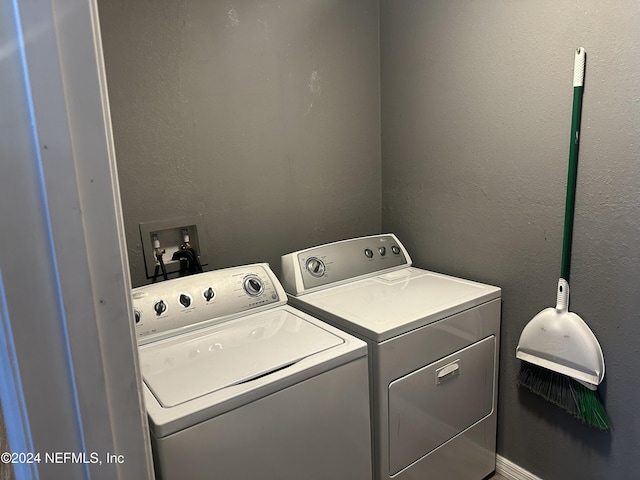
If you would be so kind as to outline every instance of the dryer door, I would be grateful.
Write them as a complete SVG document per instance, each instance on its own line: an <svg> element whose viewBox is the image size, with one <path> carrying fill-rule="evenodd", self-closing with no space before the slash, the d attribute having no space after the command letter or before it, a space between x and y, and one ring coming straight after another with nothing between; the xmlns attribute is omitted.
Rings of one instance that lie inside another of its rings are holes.
<svg viewBox="0 0 640 480"><path fill-rule="evenodd" d="M393 475L429 453L450 439L459 434L480 420L491 414L492 410L495 377L494 368L496 346L495 337L491 336L469 346L392 382L389 387L389 474Z"/></svg>

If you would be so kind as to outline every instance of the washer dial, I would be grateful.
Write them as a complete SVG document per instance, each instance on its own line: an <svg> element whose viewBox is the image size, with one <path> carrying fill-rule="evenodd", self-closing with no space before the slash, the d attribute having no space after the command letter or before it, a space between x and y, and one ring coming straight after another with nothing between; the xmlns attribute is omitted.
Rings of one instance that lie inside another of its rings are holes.
<svg viewBox="0 0 640 480"><path fill-rule="evenodd" d="M178 299L179 302L183 307L188 308L192 303L192 299L190 295L186 294L182 294L181 293Z"/></svg>
<svg viewBox="0 0 640 480"><path fill-rule="evenodd" d="M212 287L209 287L203 291L202 294L203 298L208 302L212 301L215 296L215 292Z"/></svg>
<svg viewBox="0 0 640 480"><path fill-rule="evenodd" d="M154 309L157 316L159 316L163 314L167 309L167 305L162 299L154 304Z"/></svg>
<svg viewBox="0 0 640 480"><path fill-rule="evenodd" d="M261 295L264 291L265 287L263 282L258 276L254 275L249 275L243 279L243 288L247 294L253 297L257 297Z"/></svg>
<svg viewBox="0 0 640 480"><path fill-rule="evenodd" d="M305 266L308 272L313 276L318 278L323 276L326 270L326 266L319 258L315 257L310 257L305 261Z"/></svg>

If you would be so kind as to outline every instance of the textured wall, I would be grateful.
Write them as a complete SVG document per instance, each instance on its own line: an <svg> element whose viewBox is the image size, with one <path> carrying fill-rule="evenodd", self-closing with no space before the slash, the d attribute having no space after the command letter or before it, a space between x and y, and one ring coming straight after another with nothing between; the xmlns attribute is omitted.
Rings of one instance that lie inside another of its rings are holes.
<svg viewBox="0 0 640 480"><path fill-rule="evenodd" d="M548 1L382 0L381 11L383 230L398 233L418 266L499 285L504 289L498 444L499 453L546 480L637 478L640 467L640 392L638 355L640 296L637 292L640 281L640 56L640 4L636 1ZM587 48L587 66L581 138L571 286L571 309L586 319L602 345L606 361L606 378L600 389L615 428L610 434L589 429L546 402L514 386L519 365L514 353L522 327L541 309L555 304L555 289L559 272L571 111L573 56L576 46Z"/></svg>
<svg viewBox="0 0 640 480"><path fill-rule="evenodd" d="M320 243L380 231L379 2L375 0L254 1L240 0L231 2L99 0L100 17L131 274L134 286L146 283L138 223L204 214L206 230L203 241L207 244L211 266L215 268L266 260L278 271L280 254Z"/></svg>

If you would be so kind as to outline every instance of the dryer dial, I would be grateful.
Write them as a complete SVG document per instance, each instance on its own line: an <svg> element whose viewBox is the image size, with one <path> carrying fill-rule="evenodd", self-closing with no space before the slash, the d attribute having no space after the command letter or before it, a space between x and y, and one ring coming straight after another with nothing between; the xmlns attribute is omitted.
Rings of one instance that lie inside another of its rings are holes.
<svg viewBox="0 0 640 480"><path fill-rule="evenodd" d="M322 277L326 270L325 264L319 258L315 257L311 257L306 260L305 266L307 270L312 276L317 277Z"/></svg>

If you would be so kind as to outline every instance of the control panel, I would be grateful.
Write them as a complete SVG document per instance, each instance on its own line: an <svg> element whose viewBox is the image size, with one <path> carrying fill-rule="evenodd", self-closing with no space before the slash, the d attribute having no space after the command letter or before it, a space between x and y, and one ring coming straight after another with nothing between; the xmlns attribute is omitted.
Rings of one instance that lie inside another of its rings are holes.
<svg viewBox="0 0 640 480"><path fill-rule="evenodd" d="M390 269L406 267L411 265L411 259L406 251L395 235L391 234L378 235L351 239L313 247L286 255L282 256L283 284L287 293L295 295L343 281L384 271Z"/></svg>
<svg viewBox="0 0 640 480"><path fill-rule="evenodd" d="M231 319L239 314L254 310L261 310L286 303L286 295L277 279L267 264L263 263L217 270L165 281L133 289L132 292L137 343L142 344Z"/></svg>

